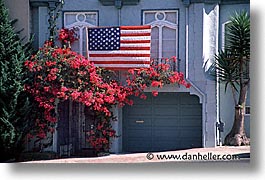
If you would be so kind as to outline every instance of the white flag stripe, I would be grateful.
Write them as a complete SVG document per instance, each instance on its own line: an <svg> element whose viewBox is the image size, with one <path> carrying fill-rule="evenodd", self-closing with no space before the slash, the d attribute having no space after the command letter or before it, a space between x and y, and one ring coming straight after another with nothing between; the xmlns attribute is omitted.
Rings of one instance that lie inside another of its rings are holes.
<svg viewBox="0 0 265 180"><path fill-rule="evenodd" d="M95 66L106 67L116 68L120 67L127 68L141 68L145 67L148 68L151 66L148 64L114 64L116 65L110 64L98 64L94 63Z"/></svg>
<svg viewBox="0 0 265 180"><path fill-rule="evenodd" d="M120 47L150 47L150 43L122 43L121 42Z"/></svg>
<svg viewBox="0 0 265 180"><path fill-rule="evenodd" d="M150 57L90 57L92 58L88 58L92 61L111 61L109 60L118 61L150 61Z"/></svg>
<svg viewBox="0 0 265 180"><path fill-rule="evenodd" d="M124 40L132 40L130 41L135 40L137 41L142 40L151 40L151 37L149 36L130 36L132 37L128 36L129 37L125 36L122 36L120 37L121 41Z"/></svg>
<svg viewBox="0 0 265 180"><path fill-rule="evenodd" d="M89 51L89 53L90 55L95 54L150 54L150 51L146 50L117 50L113 51Z"/></svg>
<svg viewBox="0 0 265 180"><path fill-rule="evenodd" d="M141 30L121 30L121 35L124 34L132 34L147 33L151 33L151 29L145 29Z"/></svg>

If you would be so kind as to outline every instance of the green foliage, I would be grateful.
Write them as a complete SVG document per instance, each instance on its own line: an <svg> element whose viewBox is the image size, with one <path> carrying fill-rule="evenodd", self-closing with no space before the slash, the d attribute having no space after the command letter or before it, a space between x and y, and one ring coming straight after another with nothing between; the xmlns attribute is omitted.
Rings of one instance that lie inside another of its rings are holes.
<svg viewBox="0 0 265 180"><path fill-rule="evenodd" d="M62 0L62 1L55 4L57 6L55 7L49 8L48 15L49 13L49 20L48 18L49 28L48 26L49 32L49 41L53 42L54 44L55 38L55 37L58 31L57 26L57 21L59 17L60 16L62 11L61 12L64 2L64 0Z"/></svg>
<svg viewBox="0 0 265 180"><path fill-rule="evenodd" d="M28 44L22 45L21 41L19 38L18 33L15 32L13 25L15 21L9 21L8 11L4 5L4 3L0 0L0 66L0 147L1 159L13 157L16 152L22 148L17 145L21 145L21 142L24 136L24 128L26 127L24 122L25 118L25 114L28 112L29 104L23 91L24 87L24 81L23 64L30 52L28 49ZM24 52L29 51L26 53Z"/></svg>
<svg viewBox="0 0 265 180"><path fill-rule="evenodd" d="M250 20L249 16L247 12L243 12L239 14L238 13L234 13L236 14L230 18L231 23L228 24L226 36L227 36L226 45L225 49L233 54L235 58L239 58L246 57L246 59L248 59L250 55Z"/></svg>

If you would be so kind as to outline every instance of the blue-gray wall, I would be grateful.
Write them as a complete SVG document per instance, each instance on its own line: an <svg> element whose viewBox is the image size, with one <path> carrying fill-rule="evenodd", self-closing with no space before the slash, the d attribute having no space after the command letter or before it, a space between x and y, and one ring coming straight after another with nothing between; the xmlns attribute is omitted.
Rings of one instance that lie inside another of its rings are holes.
<svg viewBox="0 0 265 180"><path fill-rule="evenodd" d="M234 115L234 103L232 93L230 88L227 89L227 92L225 92L225 88L223 84L221 84L220 87L220 117L225 124L225 128L223 133L222 134L222 135L224 141L224 137L228 134L231 129L233 125ZM224 36L222 32L223 32L222 25L223 25L228 22L230 17L236 12L245 11L250 12L250 5L248 4L236 4L234 5L230 4L228 5L222 5L220 8L220 20L219 33L219 49L221 49L223 45L223 38ZM245 128L247 136L250 137L250 116L248 115L246 116L245 117ZM250 94L250 90L248 93L247 101L246 105L250 107L250 98L249 100Z"/></svg>

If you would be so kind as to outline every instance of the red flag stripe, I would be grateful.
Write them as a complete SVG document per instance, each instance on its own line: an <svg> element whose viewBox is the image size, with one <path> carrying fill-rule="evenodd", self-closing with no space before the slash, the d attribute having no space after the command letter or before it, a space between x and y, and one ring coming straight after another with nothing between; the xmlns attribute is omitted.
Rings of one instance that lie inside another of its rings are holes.
<svg viewBox="0 0 265 180"><path fill-rule="evenodd" d="M146 68L150 67L150 64L114 64L116 65L110 64L94 64L97 66L107 68L144 68L142 67Z"/></svg>
<svg viewBox="0 0 265 180"><path fill-rule="evenodd" d="M150 67L142 67L138 68L132 67L105 67L105 69L114 70L112 71L117 70L123 70L136 69L145 69Z"/></svg>
<svg viewBox="0 0 265 180"><path fill-rule="evenodd" d="M120 35L125 37L126 36L131 36L129 37L134 36L149 36L152 34L150 33L125 33Z"/></svg>
<svg viewBox="0 0 265 180"><path fill-rule="evenodd" d="M130 67L103 67L106 69L114 71L124 70L135 69L140 69L140 68ZM140 67L142 68L141 69L145 69L150 67Z"/></svg>
<svg viewBox="0 0 265 180"><path fill-rule="evenodd" d="M89 57L150 57L150 54L89 54Z"/></svg>
<svg viewBox="0 0 265 180"><path fill-rule="evenodd" d="M150 61L150 57L90 57L88 58L92 61Z"/></svg>
<svg viewBox="0 0 265 180"><path fill-rule="evenodd" d="M150 47L120 47L120 50L150 50Z"/></svg>
<svg viewBox="0 0 265 180"><path fill-rule="evenodd" d="M95 64L150 64L150 61L91 61Z"/></svg>
<svg viewBox="0 0 265 180"><path fill-rule="evenodd" d="M150 47L150 43L132 43L128 44L124 43L119 45L121 46L119 47Z"/></svg>
<svg viewBox="0 0 265 180"><path fill-rule="evenodd" d="M151 43L151 40L120 40L120 43L125 43L129 44L136 43Z"/></svg>

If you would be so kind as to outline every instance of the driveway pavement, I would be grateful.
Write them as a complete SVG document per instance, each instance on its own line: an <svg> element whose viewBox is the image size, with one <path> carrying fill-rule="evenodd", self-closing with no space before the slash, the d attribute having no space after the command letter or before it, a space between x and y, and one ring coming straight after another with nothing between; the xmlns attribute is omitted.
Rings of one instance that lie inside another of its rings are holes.
<svg viewBox="0 0 265 180"><path fill-rule="evenodd" d="M242 146L238 147L232 146L221 146L223 147L207 148L196 148L184 150L170 151L163 152L143 153L121 154L111 154L107 156L88 158L69 158L49 160L34 161L24 162L25 163L140 163L163 162L210 162L208 161L215 162L225 161L228 162L250 162L250 146Z"/></svg>

